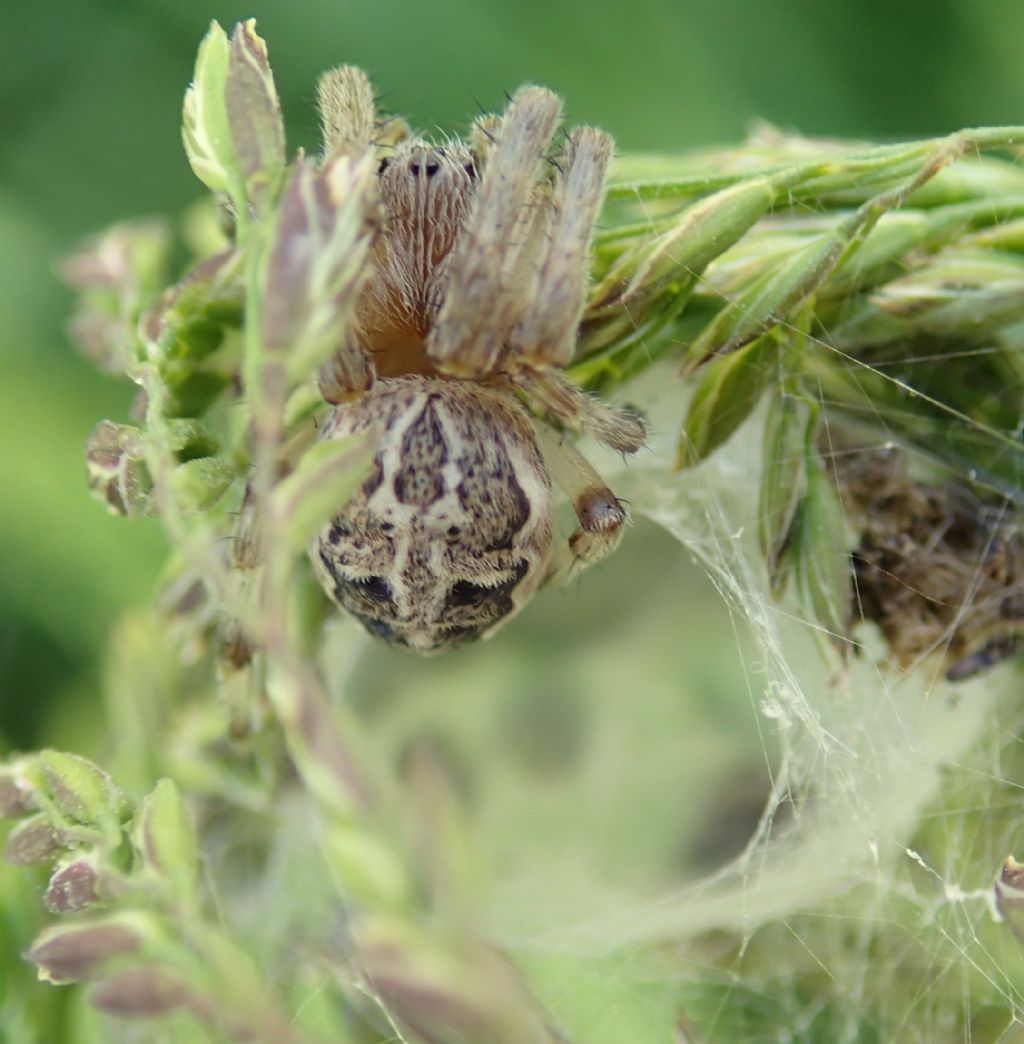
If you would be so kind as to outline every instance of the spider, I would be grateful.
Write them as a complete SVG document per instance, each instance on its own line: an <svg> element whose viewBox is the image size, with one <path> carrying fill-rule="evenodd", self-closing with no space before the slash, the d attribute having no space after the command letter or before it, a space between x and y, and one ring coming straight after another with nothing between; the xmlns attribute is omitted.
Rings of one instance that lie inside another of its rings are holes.
<svg viewBox="0 0 1024 1044"><path fill-rule="evenodd" d="M515 94L503 116L477 119L468 140L431 141L411 134L400 120L378 120L369 80L355 67L343 67L323 75L318 88L325 154L374 152L382 225L350 335L319 374L320 393L334 407L321 430L323 440L373 430L377 448L371 473L354 496L323 527L309 548L314 567L330 598L390 644L428 655L490 634L523 606L542 585L563 582L616 549L628 517L622 504L564 434L532 415L540 410L562 428L590 435L617 450L632 454L645 443L645 425L635 414L590 397L558 372L572 360L587 287L591 237L613 141L600 130L582 126L567 136L561 157L547 158L560 118L560 100L547 89L526 85ZM580 523L564 545L554 546L552 483L565 489Z"/></svg>

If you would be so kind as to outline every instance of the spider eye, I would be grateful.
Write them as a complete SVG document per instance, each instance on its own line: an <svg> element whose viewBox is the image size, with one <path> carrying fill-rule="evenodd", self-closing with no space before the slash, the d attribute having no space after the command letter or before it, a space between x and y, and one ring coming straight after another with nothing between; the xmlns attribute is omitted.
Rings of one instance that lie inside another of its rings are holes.
<svg viewBox="0 0 1024 1044"><path fill-rule="evenodd" d="M408 163L408 168L413 177L418 177L422 171L428 178L432 178L441 170L441 165L438 159L438 154L434 152L420 153Z"/></svg>
<svg viewBox="0 0 1024 1044"><path fill-rule="evenodd" d="M390 161L387 157L381 160L377 170L378 176L383 174L388 168L390 164Z"/></svg>
<svg viewBox="0 0 1024 1044"><path fill-rule="evenodd" d="M348 582L355 591L374 602L387 603L392 601L392 590L387 580L381 576L372 576L363 578L353 579Z"/></svg>

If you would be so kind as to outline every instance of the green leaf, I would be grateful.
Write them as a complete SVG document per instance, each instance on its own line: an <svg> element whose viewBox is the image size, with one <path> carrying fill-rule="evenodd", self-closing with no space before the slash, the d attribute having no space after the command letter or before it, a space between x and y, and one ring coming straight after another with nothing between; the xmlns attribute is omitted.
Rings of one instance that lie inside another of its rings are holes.
<svg viewBox="0 0 1024 1044"><path fill-rule="evenodd" d="M198 458L211 456L218 451L218 442L204 426L194 419L173 419L167 422L167 431L169 447L178 461L183 463Z"/></svg>
<svg viewBox="0 0 1024 1044"><path fill-rule="evenodd" d="M591 313L610 306L620 306L642 294L648 298L667 281L692 281L708 264L745 234L772 207L776 194L775 184L770 178L755 178L719 191L687 208L673 227L656 237L642 242L619 259L592 294L589 309Z"/></svg>
<svg viewBox="0 0 1024 1044"><path fill-rule="evenodd" d="M817 237L810 243L767 271L728 303L705 327L691 345L684 362L683 372L690 372L716 355L726 355L737 350L764 333L784 319L814 291L835 267L848 243L850 234L845 222L837 228Z"/></svg>
<svg viewBox="0 0 1024 1044"><path fill-rule="evenodd" d="M783 554L790 543L794 521L806 484L806 468L804 446L807 421L807 406L780 383L772 396L766 418L763 445L763 460L759 502L759 538L768 568L774 597L781 597L785 586L785 575L781 567Z"/></svg>
<svg viewBox="0 0 1024 1044"><path fill-rule="evenodd" d="M318 442L305 453L297 469L280 483L274 492L275 509L283 521L284 531L293 549L297 551L305 549L321 526L348 501L368 472L373 456L371 440L364 434Z"/></svg>
<svg viewBox="0 0 1024 1044"><path fill-rule="evenodd" d="M904 255L922 243L929 232L930 224L926 214L897 212L885 216L866 238L858 250L844 257L827 283L827 297L846 297L863 288L872 286L902 272L905 266Z"/></svg>
<svg viewBox="0 0 1024 1044"><path fill-rule="evenodd" d="M199 416L205 413L232 382L232 376L228 373L209 371L196 371L177 381L168 383L165 413L168 418L182 418Z"/></svg>
<svg viewBox="0 0 1024 1044"><path fill-rule="evenodd" d="M182 510L186 512L202 511L216 503L224 494L237 476L237 468L229 461L220 457L204 457L187 461L174 469L171 475L171 485L175 499Z"/></svg>
<svg viewBox="0 0 1024 1044"><path fill-rule="evenodd" d="M695 466L726 441L748 416L755 406L768 380L777 373L775 365L779 352L779 340L773 336L766 336L741 350L718 360L708 368L691 401L679 442L676 461L677 469Z"/></svg>
<svg viewBox="0 0 1024 1044"><path fill-rule="evenodd" d="M1019 320L1024 314L1024 261L1004 252L962 249L949 251L931 263L900 279L894 280L871 296L872 303L883 312L906 319L910 330L953 338L997 327L1005 323Z"/></svg>
<svg viewBox="0 0 1024 1044"><path fill-rule="evenodd" d="M162 779L144 800L137 820L138 830L137 844L148 866L164 880L179 899L189 903L194 899L198 867L198 848L195 830L179 790L171 779Z"/></svg>
<svg viewBox="0 0 1024 1044"><path fill-rule="evenodd" d="M51 798L60 811L70 818L87 825L106 826L118 822L129 806L129 800L107 773L91 762L77 755L45 749L40 754L40 761Z"/></svg>
<svg viewBox="0 0 1024 1044"><path fill-rule="evenodd" d="M814 445L817 417L813 416L808 426L808 436L805 443L806 494L800 506L795 531L794 563L803 593L818 625L845 661L851 650L849 639L852 610L852 583L845 520L837 492Z"/></svg>
<svg viewBox="0 0 1024 1044"><path fill-rule="evenodd" d="M183 139L189 162L196 176L212 191L231 193L237 207L245 204L240 191L242 180L235 153L228 116L226 95L229 61L229 46L227 36L217 21L213 21L199 48L192 82L185 95L183 119Z"/></svg>

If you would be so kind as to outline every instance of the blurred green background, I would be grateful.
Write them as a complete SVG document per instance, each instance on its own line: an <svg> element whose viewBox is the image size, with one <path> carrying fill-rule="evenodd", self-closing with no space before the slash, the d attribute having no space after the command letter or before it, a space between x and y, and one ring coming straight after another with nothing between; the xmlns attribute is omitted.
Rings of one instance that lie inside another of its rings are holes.
<svg viewBox="0 0 1024 1044"><path fill-rule="evenodd" d="M505 94L526 80L550 85L565 97L569 121L595 123L613 132L621 150L663 150L735 142L756 117L811 134L889 139L944 133L962 126L1022 121L1024 108L1024 5L1012 0L936 0L926 3L830 0L631 0L627 3L574 0L302 0L202 4L180 0L82 0L45 4L0 3L0 684L0 751L51 744L93 755L102 753L102 661L111 624L121 608L147 600L165 549L156 523L111 519L85 492L81 446L99 418L124 419L133 389L99 376L73 352L64 334L72 297L53 277L55 262L89 232L126 217L179 214L201 194L180 146L180 106L199 42L211 17L227 25L253 15L268 44L292 146L315 146L314 86L319 71L344 61L367 67L387 107L422 127L458 131L481 109L501 109ZM587 643L619 641L627 652L618 675L600 681L632 696L630 661L643 661L664 684L645 696L643 723L622 706L601 722L620 751L621 805L634 807L630 767L659 736L685 736L694 780L734 779L712 804L697 789L631 842L641 864L671 861L672 853L646 851L671 845L690 818L726 824L720 836L704 831L702 847L675 857L689 867L714 868L745 837L765 783L734 770L757 762L770 742L758 736L726 610L669 538L645 524L630 533L626 548L580 589L545 597L479 655L422 664L386 651L353 679L357 702L387 718L389 696L411 693L400 712L449 726L471 748L489 728L493 745L535 782L557 776L588 698ZM566 798L546 809L541 791L515 786L493 829L522 814L564 839ZM511 692L491 707L474 699L478 679L497 693L525 661L541 676L555 642L563 653L547 690ZM601 821L580 815L572 830L601 840ZM20 876L27 912L39 903L32 885ZM575 835L554 854L572 858ZM719 643L729 659L702 654ZM594 771L610 771L597 750ZM609 618L599 607L615 604L619 615ZM390 730L405 735L398 711ZM570 896L552 895L562 911Z"/></svg>
<svg viewBox="0 0 1024 1044"><path fill-rule="evenodd" d="M928 4L829 0L633 0L623 3L582 0L305 0L203 4L178 0L78 0L44 5L4 3L0 19L0 537L0 742L18 748L50 742L88 750L96 723L96 685L105 635L119 606L145 599L160 559L161 541L155 525L110 519L85 495L80 447L100 417L123 418L131 390L94 374L71 350L63 333L71 297L53 278L54 261L85 234L121 217L178 213L199 194L179 144L179 108L199 40L212 17L227 25L253 15L269 45L293 147L315 143L314 84L320 70L343 61L367 67L388 107L426 128L461 129L479 108L501 108L504 94L528 79L550 85L565 96L570 120L594 122L612 131L621 149L667 150L736 140L756 116L814 134L890 138L942 133L963 125L1019 121L1024 93L1024 6L1009 0L933 0Z"/></svg>

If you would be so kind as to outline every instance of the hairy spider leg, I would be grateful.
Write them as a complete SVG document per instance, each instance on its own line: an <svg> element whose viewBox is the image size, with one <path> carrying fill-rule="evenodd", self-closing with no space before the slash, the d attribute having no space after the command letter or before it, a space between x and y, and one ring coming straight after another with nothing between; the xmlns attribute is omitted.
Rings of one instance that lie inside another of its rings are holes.
<svg viewBox="0 0 1024 1044"><path fill-rule="evenodd" d="M545 187L540 182L546 152L560 120L560 100L547 89L530 86L517 91L496 133L497 143L490 149L469 217L447 265L447 288L437 319L427 341L427 352L442 372L457 377L480 378L495 372L512 332L531 302L528 295L529 269L544 241L541 234L546 217Z"/></svg>
<svg viewBox="0 0 1024 1044"><path fill-rule="evenodd" d="M538 445L551 478L568 496L580 525L571 535L567 542L555 548L543 585L559 585L568 582L584 568L601 560L614 551L621 540L628 517L626 511L598 473L567 438L542 424L537 424L536 429Z"/></svg>
<svg viewBox="0 0 1024 1044"><path fill-rule="evenodd" d="M583 127L573 131L568 140L565 160L557 167L549 210L550 214L541 260L535 270L529 294L531 306L513 331L510 348L513 361L538 368L567 366L574 357L579 323L583 314L590 267L590 249L594 226L602 201L605 176L613 145L611 137L598 129Z"/></svg>

